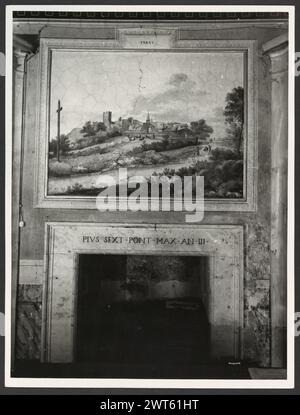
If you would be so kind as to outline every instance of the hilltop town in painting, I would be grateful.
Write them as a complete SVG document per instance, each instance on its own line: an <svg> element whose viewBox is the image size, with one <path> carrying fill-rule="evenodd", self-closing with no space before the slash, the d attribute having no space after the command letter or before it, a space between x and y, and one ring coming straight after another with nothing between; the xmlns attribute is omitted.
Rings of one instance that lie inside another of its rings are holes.
<svg viewBox="0 0 300 415"><path fill-rule="evenodd" d="M243 183L244 145L244 71L243 53L234 52L173 53L147 52L76 52L58 51L53 53L52 60L48 165L48 195L96 196L101 190L97 184L101 175L117 175L120 168L127 168L128 176L139 175L148 179L154 175L180 176L195 175L204 176L205 198L216 199L241 199L244 195Z"/></svg>

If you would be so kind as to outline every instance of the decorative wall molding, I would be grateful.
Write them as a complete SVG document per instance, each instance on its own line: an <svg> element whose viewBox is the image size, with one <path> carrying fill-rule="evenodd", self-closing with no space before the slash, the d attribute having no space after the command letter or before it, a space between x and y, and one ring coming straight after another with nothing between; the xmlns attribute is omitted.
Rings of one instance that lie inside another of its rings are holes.
<svg viewBox="0 0 300 415"><path fill-rule="evenodd" d="M13 67L13 82L12 101L7 100L6 105L13 110L12 119L12 136L11 141L7 140L8 151L11 150L11 161L13 162L11 176L11 186L10 191L14 198L11 208L11 216L12 220L11 227L11 257L12 263L11 286L12 303L11 304L11 320L12 324L11 331L11 349L12 363L14 362L15 352L15 328L17 313L16 308L18 279L20 226L19 228L21 206L22 186L22 178L23 172L21 171L23 163L24 126L24 118L26 99L26 81L27 77L26 72L27 53L15 48L12 55ZM7 234L8 242L9 245L9 236Z"/></svg>
<svg viewBox="0 0 300 415"><path fill-rule="evenodd" d="M120 46L125 49L137 49L141 48L146 49L171 49L176 47L176 40L178 36L178 28L170 28L172 29L156 27L150 26L152 27L134 28L121 28L117 29L118 38L120 42Z"/></svg>

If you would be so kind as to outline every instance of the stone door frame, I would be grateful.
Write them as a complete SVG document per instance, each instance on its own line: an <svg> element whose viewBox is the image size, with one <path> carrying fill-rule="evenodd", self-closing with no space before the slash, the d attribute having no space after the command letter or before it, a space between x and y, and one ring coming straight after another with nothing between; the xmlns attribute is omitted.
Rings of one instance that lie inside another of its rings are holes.
<svg viewBox="0 0 300 415"><path fill-rule="evenodd" d="M208 316L211 327L211 354L213 358L243 359L243 321L244 305L243 276L244 261L243 242L243 225L190 225L184 224L164 225L103 223L47 222L46 226L44 266L44 292L42 330L42 362L69 363L74 361L74 354L76 330L76 300L78 268L78 259L80 254L93 254L178 255L185 256L189 255L208 256L210 272L209 280L210 302ZM146 237L150 242L146 245L130 245L128 241L131 236ZM172 247L158 244L158 240L170 240L175 237L179 243ZM109 236L118 236L122 238L122 243L116 243L105 242ZM191 245L185 244L188 239L195 242ZM89 237L88 243L82 239ZM206 240L204 244L199 244L202 240Z"/></svg>

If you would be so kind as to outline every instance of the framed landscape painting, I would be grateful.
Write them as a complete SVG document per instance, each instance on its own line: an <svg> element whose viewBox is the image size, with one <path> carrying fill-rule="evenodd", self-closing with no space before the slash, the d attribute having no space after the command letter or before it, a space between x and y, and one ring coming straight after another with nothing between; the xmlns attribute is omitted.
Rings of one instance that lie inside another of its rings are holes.
<svg viewBox="0 0 300 415"><path fill-rule="evenodd" d="M36 185L36 205L40 207L95 208L95 199L102 190L101 177L109 175L118 181L119 169L126 169L128 178L140 175L150 182L150 177L204 176L205 210L255 210L255 102L253 41L173 41L172 47L150 47L128 48L119 40L61 40L41 38L40 91L40 112L37 145L39 156Z"/></svg>

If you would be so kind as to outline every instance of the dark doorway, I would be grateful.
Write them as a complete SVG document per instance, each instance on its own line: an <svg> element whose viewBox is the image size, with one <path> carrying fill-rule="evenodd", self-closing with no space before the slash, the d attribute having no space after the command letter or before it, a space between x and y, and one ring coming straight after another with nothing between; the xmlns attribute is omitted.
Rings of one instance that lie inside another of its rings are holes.
<svg viewBox="0 0 300 415"><path fill-rule="evenodd" d="M180 257L170 256L113 255L84 255L79 256L78 294L77 302L76 362L91 368L97 376L113 377L168 378L197 377L197 368L209 361L209 325L207 315L209 303L208 281L209 273L208 258L191 256Z"/></svg>

